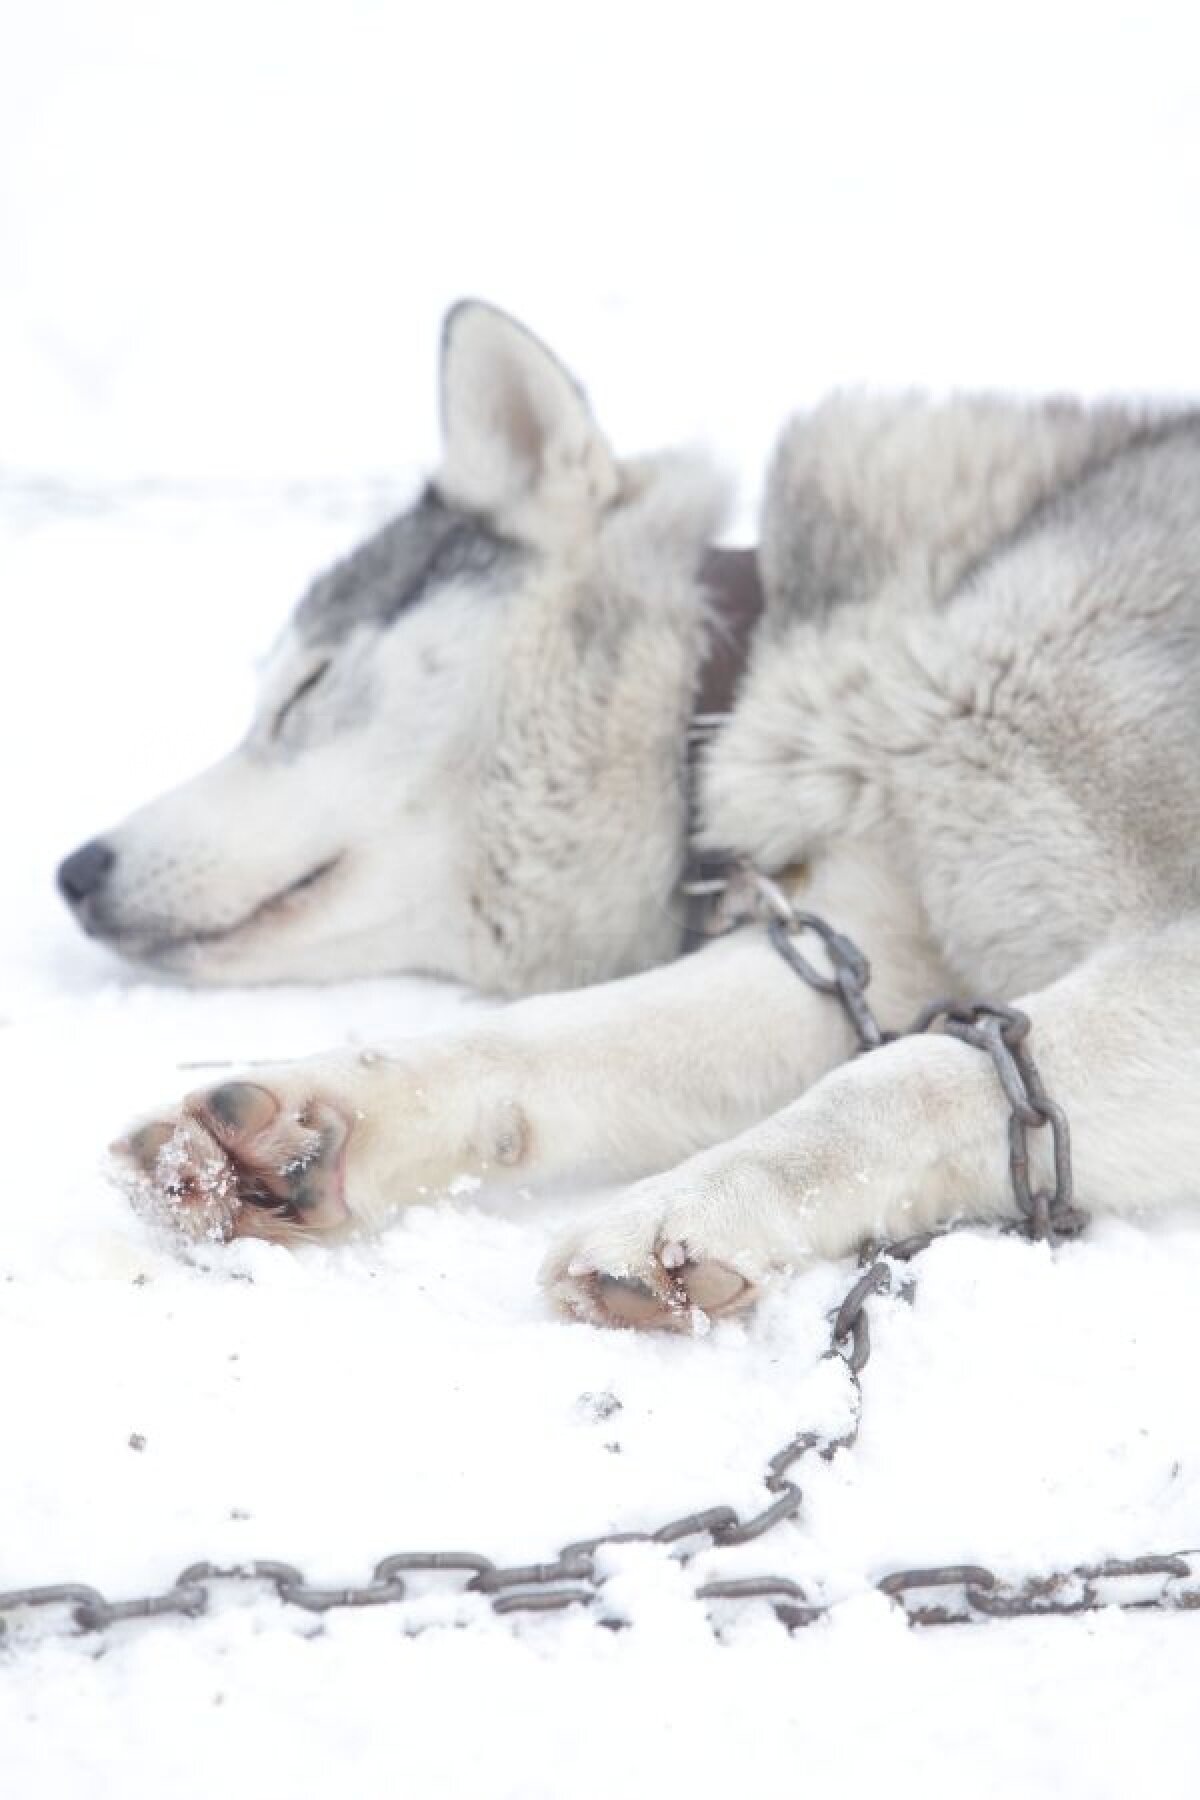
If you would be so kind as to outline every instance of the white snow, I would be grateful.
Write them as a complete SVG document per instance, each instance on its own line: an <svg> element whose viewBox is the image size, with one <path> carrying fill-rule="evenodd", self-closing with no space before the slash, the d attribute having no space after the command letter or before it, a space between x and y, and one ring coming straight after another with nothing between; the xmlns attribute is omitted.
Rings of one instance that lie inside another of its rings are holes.
<svg viewBox="0 0 1200 1800"><path fill-rule="evenodd" d="M620 448L697 438L722 449L740 477L746 529L764 453L785 409L840 380L1181 392L1195 386L1200 197L1200 31L1181 5L632 6L446 5L45 0L9 13L0 83L0 574L5 612L0 1037L5 1152L0 1243L0 1587L76 1579L118 1598L159 1588L194 1559L284 1558L330 1585L361 1581L389 1550L456 1546L515 1561L546 1559L562 1542L719 1502L761 1508L765 1459L799 1427L845 1423L846 1380L819 1356L848 1268L815 1268L772 1295L754 1318L681 1341L608 1334L552 1320L533 1282L544 1244L572 1199L507 1209L472 1191L415 1211L381 1240L331 1251L242 1245L179 1256L103 1178L103 1147L134 1111L206 1078L198 1067L455 1024L481 1003L419 981L194 994L138 977L80 938L51 892L52 866L75 843L225 748L246 720L254 663L307 576L380 516L433 453L436 321L459 292L482 292L522 314L577 366ZM1200 1619L1117 1613L917 1633L870 1586L889 1567L963 1559L1009 1574L1200 1541L1200 1420L1193 1400L1200 1219L1183 1213L1149 1227L1107 1224L1060 1252L964 1233L922 1258L915 1302L875 1300L864 1428L856 1450L804 1468L805 1512L759 1543L678 1563L640 1544L605 1552L606 1609L634 1627L606 1633L582 1617L508 1619L430 1579L407 1608L308 1616L259 1593L90 1639L16 1626L0 1658L0 1780L22 1795L486 1796L490 1800L800 1787L935 1796L1194 1796ZM724 1611L718 1641L690 1589L715 1572L786 1574L834 1608L827 1622L788 1638L762 1604Z"/></svg>

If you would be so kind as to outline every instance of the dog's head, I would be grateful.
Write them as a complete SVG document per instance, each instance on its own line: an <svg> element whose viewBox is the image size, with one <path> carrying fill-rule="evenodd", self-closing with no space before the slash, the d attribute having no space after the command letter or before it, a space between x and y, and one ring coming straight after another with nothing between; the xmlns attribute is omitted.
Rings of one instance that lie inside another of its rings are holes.
<svg viewBox="0 0 1200 1800"><path fill-rule="evenodd" d="M704 626L697 570L721 503L720 487L703 462L676 455L620 465L611 454L577 383L537 339L495 308L467 301L447 317L442 356L443 462L417 503L313 584L266 663L256 716L243 743L222 761L67 857L58 884L84 929L126 956L196 981L318 980L402 970L433 972L506 993L597 979L663 959L679 944L679 910L672 900L685 834L679 763Z"/></svg>

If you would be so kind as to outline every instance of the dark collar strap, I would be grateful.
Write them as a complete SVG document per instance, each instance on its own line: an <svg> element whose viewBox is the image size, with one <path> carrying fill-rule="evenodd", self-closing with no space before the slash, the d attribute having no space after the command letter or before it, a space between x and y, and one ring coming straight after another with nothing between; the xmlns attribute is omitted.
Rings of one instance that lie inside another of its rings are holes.
<svg viewBox="0 0 1200 1800"><path fill-rule="evenodd" d="M686 762L689 840L698 824L698 753L731 710L738 684L746 664L753 632L763 613L764 598L755 550L712 547L706 552L701 577L710 598L710 634L697 685L696 699L688 734ZM731 860L723 854L689 852L682 881L687 904L683 951L694 949L705 940L704 924L711 911L711 898L706 894L687 891L697 884L724 878Z"/></svg>
<svg viewBox="0 0 1200 1800"><path fill-rule="evenodd" d="M764 599L755 550L746 548L731 549L714 547L707 550L702 568L702 581L711 597L713 622L706 656L701 668L694 714L698 719L729 712L739 679L744 669L753 632L763 613Z"/></svg>

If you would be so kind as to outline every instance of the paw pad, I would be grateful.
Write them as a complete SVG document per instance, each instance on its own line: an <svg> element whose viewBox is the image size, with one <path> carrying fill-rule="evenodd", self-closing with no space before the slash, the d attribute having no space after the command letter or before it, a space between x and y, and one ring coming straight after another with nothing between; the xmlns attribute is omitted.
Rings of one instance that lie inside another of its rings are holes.
<svg viewBox="0 0 1200 1800"><path fill-rule="evenodd" d="M344 1159L351 1128L339 1109L324 1100L309 1098L290 1110L277 1092L257 1082L232 1081L187 1097L173 1117L150 1120L113 1147L121 1175L139 1209L164 1219L188 1237L225 1240L241 1234L286 1239L343 1224L349 1215L344 1195Z"/></svg>
<svg viewBox="0 0 1200 1800"><path fill-rule="evenodd" d="M691 1259L682 1243L665 1244L639 1276L589 1267L585 1258L573 1257L561 1273L550 1272L549 1285L552 1296L567 1313L586 1322L621 1328L671 1330L694 1333L706 1329L710 1320L744 1308L756 1297L753 1285L729 1265L712 1259Z"/></svg>

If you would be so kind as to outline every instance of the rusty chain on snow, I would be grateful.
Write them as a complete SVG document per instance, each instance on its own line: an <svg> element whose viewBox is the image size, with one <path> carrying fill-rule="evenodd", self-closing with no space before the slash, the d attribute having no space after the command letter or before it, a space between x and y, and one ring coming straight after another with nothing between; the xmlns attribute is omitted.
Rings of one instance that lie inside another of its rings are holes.
<svg viewBox="0 0 1200 1800"><path fill-rule="evenodd" d="M725 1503L675 1517L651 1529L617 1531L567 1543L545 1563L504 1566L475 1551L411 1551L385 1556L362 1584L332 1587L312 1583L289 1562L258 1560L233 1565L193 1562L159 1593L112 1601L94 1587L74 1582L0 1592L0 1645L5 1641L8 1617L60 1608L82 1633L165 1615L196 1617L208 1612L213 1594L227 1587L272 1589L281 1602L318 1615L337 1608L401 1605L409 1596L406 1576L449 1575L461 1591L484 1596L496 1614L555 1612L582 1606L599 1624L618 1629L628 1622L605 1609L605 1576L596 1559L607 1546L638 1543L673 1547L684 1564L700 1553L761 1539L801 1511L804 1492L791 1475L802 1458L815 1454L826 1460L857 1442L862 1418L862 1373L871 1355L867 1302L891 1291L895 1266L906 1264L946 1231L938 1230L871 1252L832 1320L825 1357L840 1360L852 1388L852 1421L838 1437L802 1430L770 1457L762 1482L772 1500L746 1520ZM893 1570L875 1581L875 1589L901 1608L911 1625L927 1626L1023 1616L1072 1615L1107 1607L1167 1610L1200 1609L1200 1548L1103 1560L1009 1581L984 1565L956 1564ZM938 1001L923 1010L911 1029L919 1033L938 1026L990 1055L1010 1106L1010 1171L1019 1214L1014 1230L1051 1242L1082 1230L1086 1217L1074 1206L1068 1125L1062 1110L1047 1096L1026 1044L1031 1021L1017 1009L981 1002ZM858 947L815 915L798 911L770 879L750 870L750 895L731 922L765 914L771 942L790 967L814 988L840 1000L863 1052L893 1041L880 1027L865 997L870 965ZM835 1603L814 1599L791 1577L765 1574L703 1580L693 1591L719 1629L722 1607L764 1601L787 1629L796 1630L828 1616ZM1031 1191L1027 1132L1048 1125L1053 1133L1055 1180L1051 1191ZM833 973L824 975L802 954L795 940L806 930L822 941ZM409 1634L428 1627L408 1620Z"/></svg>

